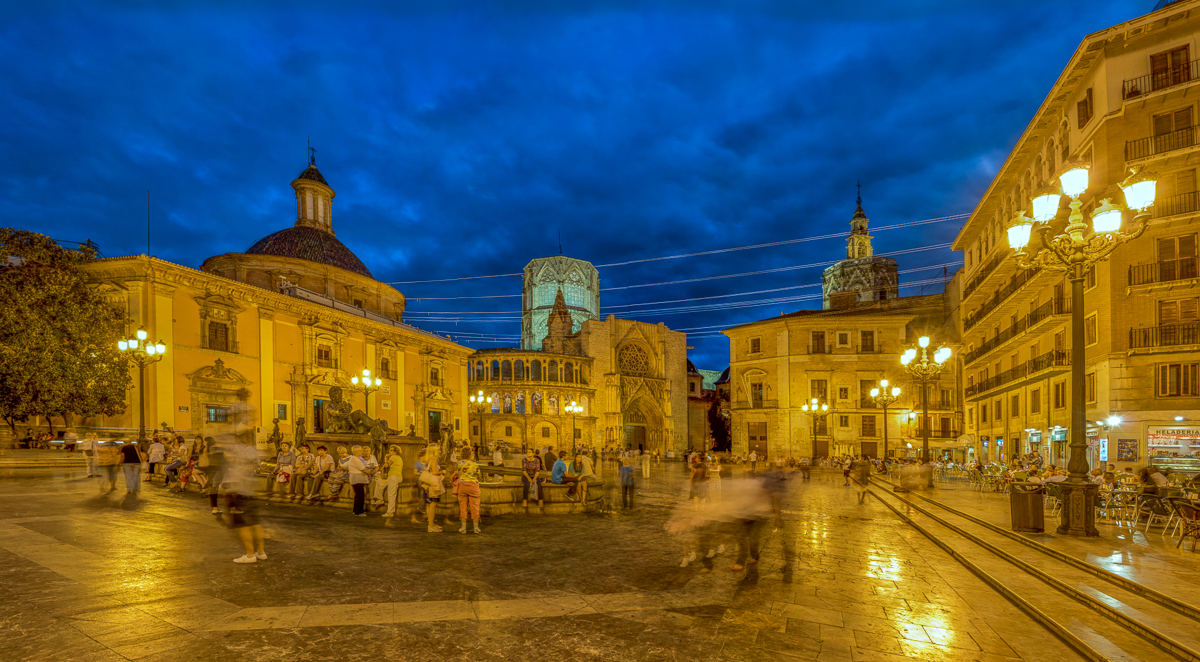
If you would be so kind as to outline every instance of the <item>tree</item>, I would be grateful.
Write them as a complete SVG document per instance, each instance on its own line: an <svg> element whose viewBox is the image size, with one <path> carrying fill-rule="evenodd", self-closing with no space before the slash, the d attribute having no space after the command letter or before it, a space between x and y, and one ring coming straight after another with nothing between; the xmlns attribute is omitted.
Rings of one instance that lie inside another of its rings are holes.
<svg viewBox="0 0 1200 662"><path fill-rule="evenodd" d="M709 427L714 440L713 450L720 452L726 452L732 450L729 418L722 410L723 397L718 393L712 402L707 413Z"/></svg>
<svg viewBox="0 0 1200 662"><path fill-rule="evenodd" d="M123 311L111 305L89 286L80 265L95 257L95 249L85 245L75 250L65 249L43 234L0 227L0 416L16 434L16 424L38 415L47 417L62 416L70 427L72 416L116 415L125 410L125 395L131 384L128 358L121 355L116 343L123 334L127 320Z"/></svg>

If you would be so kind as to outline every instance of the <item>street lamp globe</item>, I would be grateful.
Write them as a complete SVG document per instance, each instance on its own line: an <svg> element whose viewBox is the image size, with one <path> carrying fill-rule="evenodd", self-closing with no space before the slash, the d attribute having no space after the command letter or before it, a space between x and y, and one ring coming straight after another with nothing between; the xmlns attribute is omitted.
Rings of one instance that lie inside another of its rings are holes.
<svg viewBox="0 0 1200 662"><path fill-rule="evenodd" d="M118 340L118 347L120 351L125 351L129 349L128 341L124 340Z"/></svg>
<svg viewBox="0 0 1200 662"><path fill-rule="evenodd" d="M1033 226L1029 218L1022 214L1013 218L1007 230L1010 247L1016 250L1021 249L1028 245L1031 237Z"/></svg>
<svg viewBox="0 0 1200 662"><path fill-rule="evenodd" d="M143 328L139 328L136 333L137 340L145 340L147 337L147 332Z"/></svg>
<svg viewBox="0 0 1200 662"><path fill-rule="evenodd" d="M156 352L156 346L153 344L147 344L145 350L147 354L153 356Z"/></svg>
<svg viewBox="0 0 1200 662"><path fill-rule="evenodd" d="M1032 202L1033 214L1033 221L1041 223L1047 223L1054 219L1058 212L1062 195L1061 189L1053 186L1048 186L1042 188L1035 192ZM1023 218L1022 214L1017 218Z"/></svg>
<svg viewBox="0 0 1200 662"><path fill-rule="evenodd" d="M156 346L156 350L158 354L164 354L166 350L166 349L165 345L161 343L157 343Z"/></svg>
<svg viewBox="0 0 1200 662"><path fill-rule="evenodd" d="M1154 204L1156 193L1156 175L1142 171L1131 175L1120 185L1125 196L1126 205L1132 210L1143 211Z"/></svg>
<svg viewBox="0 0 1200 662"><path fill-rule="evenodd" d="M903 365L907 365L913 361L916 357L917 352L914 348L910 348L905 351L901 357L901 362Z"/></svg>
<svg viewBox="0 0 1200 662"><path fill-rule="evenodd" d="M1092 215L1093 227L1094 232L1099 233L1111 233L1119 231L1123 218L1123 211L1121 207L1112 203L1111 201L1105 200L1101 206L1094 211Z"/></svg>
<svg viewBox="0 0 1200 662"><path fill-rule="evenodd" d="M922 348L927 348L930 343L930 338L927 336L921 336L918 340L918 345Z"/></svg>
<svg viewBox="0 0 1200 662"><path fill-rule="evenodd" d="M1064 165L1064 171L1059 177L1059 181L1062 187L1063 193L1072 198L1077 198L1087 190L1089 183L1089 166L1085 163L1074 161Z"/></svg>
<svg viewBox="0 0 1200 662"><path fill-rule="evenodd" d="M891 391L891 392L892 397L897 397L899 396L901 392L901 388L899 387L893 387Z"/></svg>
<svg viewBox="0 0 1200 662"><path fill-rule="evenodd" d="M879 388L872 388L870 391L870 395L873 399L874 398L878 397L880 390Z"/></svg>
<svg viewBox="0 0 1200 662"><path fill-rule="evenodd" d="M1107 418L1107 422L1109 426L1115 426L1119 425L1123 421L1119 415L1111 415Z"/></svg>

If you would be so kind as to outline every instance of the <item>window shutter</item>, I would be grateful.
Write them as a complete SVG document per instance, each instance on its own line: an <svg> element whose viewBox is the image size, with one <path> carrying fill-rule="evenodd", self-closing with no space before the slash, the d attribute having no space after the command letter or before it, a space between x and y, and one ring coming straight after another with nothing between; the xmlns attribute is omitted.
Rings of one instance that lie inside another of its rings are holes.
<svg viewBox="0 0 1200 662"><path fill-rule="evenodd" d="M1169 67L1169 59L1170 53L1159 53L1151 56L1151 73L1156 74L1163 73L1167 71Z"/></svg>
<svg viewBox="0 0 1200 662"><path fill-rule="evenodd" d="M1158 240L1158 246L1159 254L1158 258L1160 262L1163 262L1173 260L1177 257L1176 252L1176 243L1175 238L1164 238Z"/></svg>
<svg viewBox="0 0 1200 662"><path fill-rule="evenodd" d="M1187 107L1176 111L1173 113L1174 119L1174 130L1178 131L1192 126L1192 121L1191 108Z"/></svg>
<svg viewBox="0 0 1200 662"><path fill-rule="evenodd" d="M1178 323L1179 319L1179 308L1177 300L1159 301L1159 325L1170 325Z"/></svg>
<svg viewBox="0 0 1200 662"><path fill-rule="evenodd" d="M1181 322L1191 322L1200 321L1200 315L1198 315L1198 298L1179 299L1179 318Z"/></svg>
<svg viewBox="0 0 1200 662"><path fill-rule="evenodd" d="M1196 249L1196 235L1185 235L1178 238L1178 258L1192 258L1197 256Z"/></svg>
<svg viewBox="0 0 1200 662"><path fill-rule="evenodd" d="M1172 113L1166 113L1164 114L1153 116L1153 132L1155 136L1164 135L1170 133L1172 130Z"/></svg>
<svg viewBox="0 0 1200 662"><path fill-rule="evenodd" d="M1186 69L1189 64L1189 50L1188 46L1184 46L1169 52L1170 60L1169 65L1172 70L1180 71Z"/></svg>
<svg viewBox="0 0 1200 662"><path fill-rule="evenodd" d="M1176 179L1176 194L1195 192L1195 169L1179 172Z"/></svg>

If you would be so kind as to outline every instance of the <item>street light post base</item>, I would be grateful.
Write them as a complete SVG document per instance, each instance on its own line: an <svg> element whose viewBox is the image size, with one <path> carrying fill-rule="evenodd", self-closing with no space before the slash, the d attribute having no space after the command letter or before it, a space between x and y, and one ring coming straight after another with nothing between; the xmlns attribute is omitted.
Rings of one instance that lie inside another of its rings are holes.
<svg viewBox="0 0 1200 662"><path fill-rule="evenodd" d="M1099 532L1095 525L1095 510L1098 493L1098 485L1080 482L1065 481L1059 484L1063 499L1060 524L1057 530L1057 534L1085 537L1099 537Z"/></svg>

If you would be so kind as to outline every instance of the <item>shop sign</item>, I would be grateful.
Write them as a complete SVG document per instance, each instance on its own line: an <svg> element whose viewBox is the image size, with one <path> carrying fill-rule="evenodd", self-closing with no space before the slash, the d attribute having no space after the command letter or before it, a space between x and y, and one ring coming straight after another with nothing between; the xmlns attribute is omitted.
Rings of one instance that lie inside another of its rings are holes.
<svg viewBox="0 0 1200 662"><path fill-rule="evenodd" d="M1149 426L1147 430L1147 443L1149 447L1162 446L1172 447L1177 446L1200 445L1200 428L1171 426Z"/></svg>
<svg viewBox="0 0 1200 662"><path fill-rule="evenodd" d="M1067 429L1059 429L1057 430L1051 430L1051 442L1063 442L1067 441Z"/></svg>

